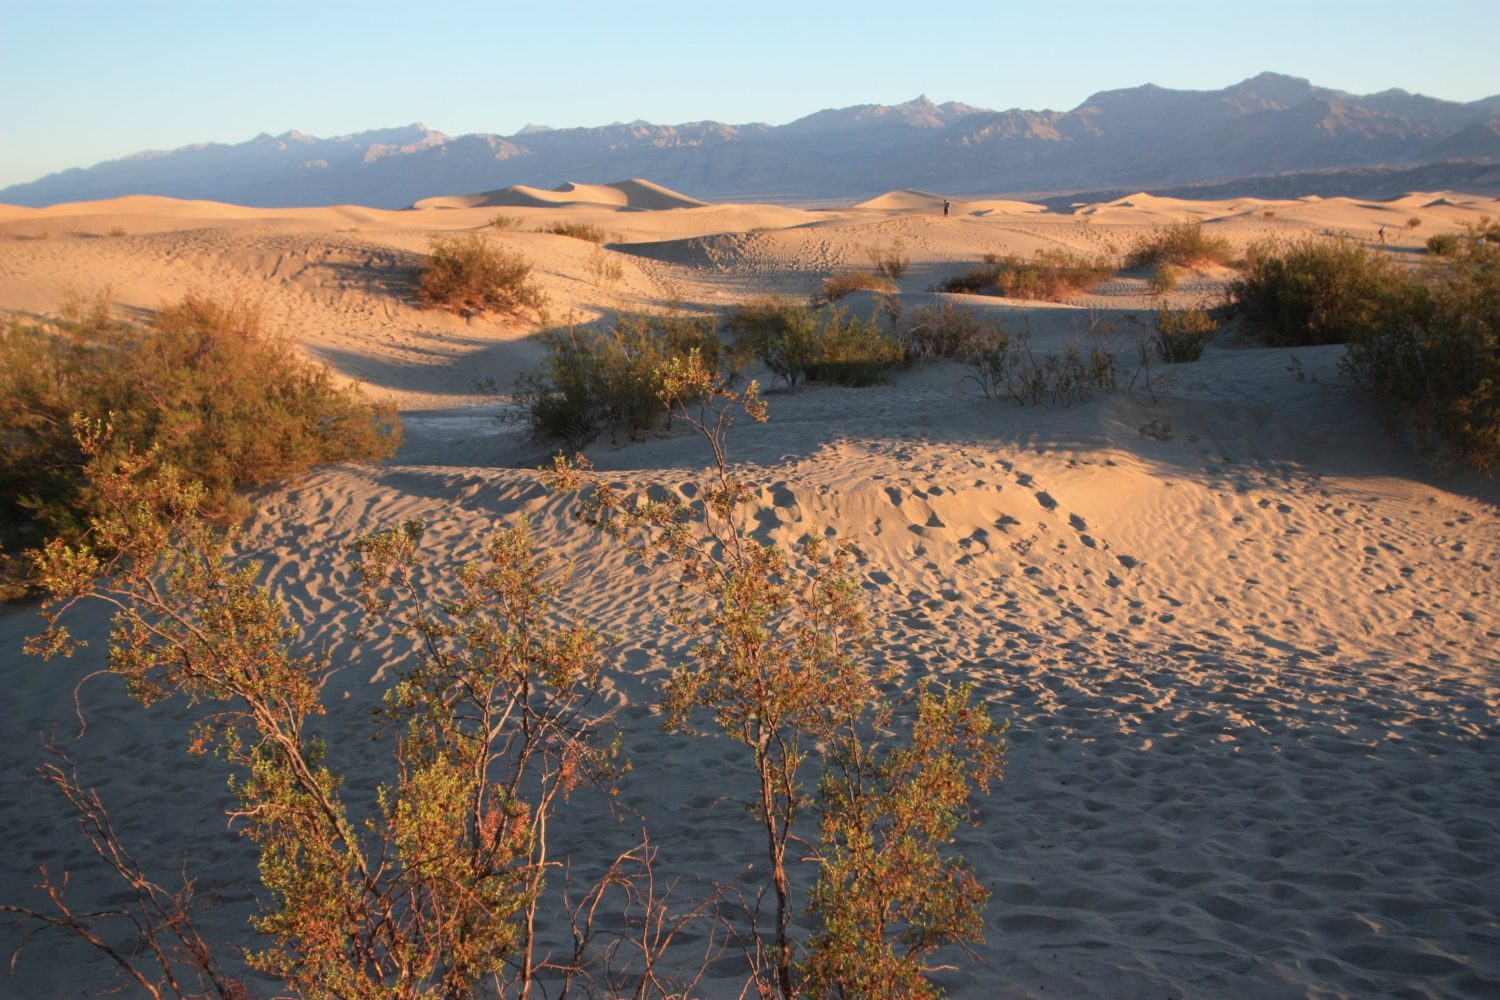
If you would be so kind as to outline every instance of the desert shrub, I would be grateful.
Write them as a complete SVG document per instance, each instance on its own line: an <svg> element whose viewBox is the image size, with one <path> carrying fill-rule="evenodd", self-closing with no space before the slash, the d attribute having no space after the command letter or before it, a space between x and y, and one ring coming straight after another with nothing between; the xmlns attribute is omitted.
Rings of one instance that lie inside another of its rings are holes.
<svg viewBox="0 0 1500 1000"><path fill-rule="evenodd" d="M122 227L118 226L113 226L107 232L108 236L117 238L127 235L127 231Z"/></svg>
<svg viewBox="0 0 1500 1000"><path fill-rule="evenodd" d="M512 229L519 225L521 221L519 217L502 214L497 214L491 217L488 224L493 228L499 230Z"/></svg>
<svg viewBox="0 0 1500 1000"><path fill-rule="evenodd" d="M813 300L815 305L833 303L856 291L871 291L883 294L896 293L897 289L892 280L882 273L848 270L834 273L823 279Z"/></svg>
<svg viewBox="0 0 1500 1000"><path fill-rule="evenodd" d="M1357 381L1373 390L1401 416L1429 437L1443 440L1459 459L1486 472L1500 466L1500 245L1477 226L1460 238L1452 255L1416 280L1408 282L1400 296L1388 296L1379 323L1352 340L1344 364Z"/></svg>
<svg viewBox="0 0 1500 1000"><path fill-rule="evenodd" d="M389 751L382 784L344 783L316 729L318 717L337 707L326 684L339 665L296 642L300 624L313 628L314 646L333 640L258 582L259 568L234 559L234 538L196 517L198 487L167 469L152 473L138 455L113 464L93 455L92 484L106 501L82 546L50 545L41 561L48 627L32 644L47 656L74 650L62 615L87 595L103 595L116 610L106 666L144 706L175 696L206 707L190 731L193 754L214 753L231 771L231 822L258 849L257 946L235 949L250 968L284 981L290 994L316 998L523 995L583 975L586 965L607 973L617 941L592 940L593 921L573 923L578 947L565 964L538 955L538 911L575 915L577 899L555 885L547 826L581 788L610 790L621 771L613 715L599 698L607 639L558 611L559 574L523 522L495 531L478 558L431 589L417 520L367 536L353 546L368 629L396 651L397 675L371 728L382 739L355 752ZM170 898L131 863L100 799L56 767L52 782L71 799L102 862L126 880L125 904L118 911L72 904L66 877L43 876L53 913L5 905L3 909L80 933L154 996L248 996L222 969L215 950L237 942L205 940L191 928L191 890ZM659 919L663 897L633 882L632 856L649 872L650 858L627 850L581 898L597 908L608 886L629 886L624 921ZM657 984L650 946L636 961L634 977Z"/></svg>
<svg viewBox="0 0 1500 1000"><path fill-rule="evenodd" d="M1420 217L1413 216L1406 219L1406 227L1413 230L1421 226L1422 221Z"/></svg>
<svg viewBox="0 0 1500 1000"><path fill-rule="evenodd" d="M79 418L108 429L101 447L107 461L133 450L201 484L200 513L226 522L249 511L238 491L294 478L315 465L346 461L377 461L393 455L401 435L393 407L366 403L355 388L339 385L330 369L304 360L285 342L265 332L255 308L189 296L161 310L146 327L112 320L104 303L52 327L13 322L0 333L0 394L8 403L0 414L0 540L12 593L21 574L19 554L53 536L75 544L99 509L84 475L86 461L73 432Z"/></svg>
<svg viewBox="0 0 1500 1000"><path fill-rule="evenodd" d="M1438 256L1451 256L1458 250L1459 242L1459 236L1455 232L1433 234L1426 242L1426 248L1429 253Z"/></svg>
<svg viewBox="0 0 1500 1000"><path fill-rule="evenodd" d="M772 298L733 308L725 316L725 325L739 347L746 353L756 358L770 370L774 378L792 389L805 380L816 353L819 331L818 316L814 310L787 300Z"/></svg>
<svg viewBox="0 0 1500 1000"><path fill-rule="evenodd" d="M601 246L596 246L585 265L587 271L594 279L602 284L611 285L621 280L624 275L624 268L622 263Z"/></svg>
<svg viewBox="0 0 1500 1000"><path fill-rule="evenodd" d="M972 311L955 307L952 303L946 302L938 307L920 307L912 313L911 322L904 332L908 355L914 359L925 360L936 358L966 358L974 345L987 337L996 328L983 320Z"/></svg>
<svg viewBox="0 0 1500 1000"><path fill-rule="evenodd" d="M981 294L991 291L995 288L1000 272L999 262L992 262L970 268L941 282L938 286L938 291L947 293L970 294Z"/></svg>
<svg viewBox="0 0 1500 1000"><path fill-rule="evenodd" d="M910 262L904 251L904 243L899 239L895 239L889 245L881 244L867 249L868 256L877 273L887 278L892 282L899 281L909 268Z"/></svg>
<svg viewBox="0 0 1500 1000"><path fill-rule="evenodd" d="M1182 267L1195 267L1207 264L1228 264L1233 258L1233 252L1227 239L1221 236L1206 234L1200 222L1193 220L1174 224L1154 230L1138 239L1126 256L1126 267L1133 268L1168 263Z"/></svg>
<svg viewBox="0 0 1500 1000"><path fill-rule="evenodd" d="M1041 250L1030 261L1010 260L1003 263L996 281L996 287L1003 296L1025 299L1059 300L1093 287L1113 274L1114 268L1106 257L1091 258L1060 250Z"/></svg>
<svg viewBox="0 0 1500 1000"><path fill-rule="evenodd" d="M549 353L540 370L522 376L517 382L517 398L537 439L558 439L577 450L607 430L613 436L622 432L633 438L666 421L668 414L657 398L654 382L655 371L670 359L697 353L706 365L730 375L739 367L738 355L728 349L718 335L712 319L675 314L626 314L603 326L554 329L542 334Z"/></svg>
<svg viewBox="0 0 1500 1000"><path fill-rule="evenodd" d="M423 306L446 309L468 318L492 312L504 315L516 315L526 311L539 312L546 304L545 294L530 281L531 267L519 254L508 253L481 233L474 232L453 236L436 235L432 241L432 251L418 278L418 297Z"/></svg>
<svg viewBox="0 0 1500 1000"><path fill-rule="evenodd" d="M986 398L997 398L1009 394L1010 381L1017 361L1016 346L1007 332L998 328L989 328L970 340L963 357L967 380L972 381Z"/></svg>
<svg viewBox="0 0 1500 1000"><path fill-rule="evenodd" d="M972 268L941 283L939 291L975 294L993 293L1013 298L1057 301L1093 287L1113 274L1114 268L1106 257L1091 258L1056 249L1041 250L1032 259L1006 258Z"/></svg>
<svg viewBox="0 0 1500 1000"><path fill-rule="evenodd" d="M605 242L606 236L603 230L595 225L575 222L557 221L544 226L539 232L579 239L596 244L601 244Z"/></svg>
<svg viewBox="0 0 1500 1000"><path fill-rule="evenodd" d="M1298 346L1340 343L1365 336L1381 327L1382 313L1401 295L1405 280L1386 255L1380 254L1351 239L1308 237L1285 244L1257 245L1248 253L1245 273L1231 282L1227 290L1233 313L1243 318L1250 329L1273 344Z"/></svg>
<svg viewBox="0 0 1500 1000"><path fill-rule="evenodd" d="M1164 261L1156 265L1151 276L1147 280L1148 288L1154 295L1161 296L1175 289L1180 282L1182 273L1180 268L1170 262Z"/></svg>
<svg viewBox="0 0 1500 1000"><path fill-rule="evenodd" d="M1010 365L1006 388L1012 399L1024 405L1057 404L1065 406L1091 399L1095 393L1116 391L1122 371L1113 352L1101 343L1067 345L1061 350L1038 354L1032 349L1028 338L1022 336L1011 346L1016 355Z"/></svg>
<svg viewBox="0 0 1500 1000"><path fill-rule="evenodd" d="M662 369L661 400L701 399L706 405L678 411L707 440L715 460L688 500L610 485L560 458L550 478L553 489L580 495L585 518L647 560L672 566L684 593L670 620L690 649L663 689L663 708L670 730L697 736L708 722L744 748L751 799L748 821L765 838L767 917L766 939L746 951L752 975L741 994L774 998L935 996L931 958L938 949L979 939L988 892L949 845L972 796L1000 776L1004 752L1001 731L969 686L919 691L906 703L888 692L896 667L876 668L866 652L873 632L847 549L814 538L786 549L753 536L753 491L725 460L731 408L763 422L766 410L752 383L741 398L720 379L690 358ZM793 870L799 859L815 865L816 883L801 906ZM816 803L821 821L816 839L796 834L800 815ZM803 911L815 922L809 938L799 950L793 916ZM815 800L804 771L822 764Z"/></svg>
<svg viewBox="0 0 1500 1000"><path fill-rule="evenodd" d="M864 319L834 308L823 311L819 317L814 349L806 368L806 379L832 385L855 387L864 387L885 382L893 369L902 365L906 359L905 351L899 343L881 331L874 319Z"/></svg>
<svg viewBox="0 0 1500 1000"><path fill-rule="evenodd" d="M883 332L875 320L858 318L837 307L813 309L774 299L731 310L724 321L734 336L734 344L743 352L758 359L770 369L776 379L792 389L806 380L851 387L867 386L885 381L890 371L907 361L903 345Z"/></svg>
<svg viewBox="0 0 1500 1000"><path fill-rule="evenodd" d="M1218 329L1218 323L1208 312L1198 309L1172 309L1164 305L1158 309L1154 319L1156 333L1154 344L1162 359L1168 363L1181 363L1199 360L1207 342Z"/></svg>

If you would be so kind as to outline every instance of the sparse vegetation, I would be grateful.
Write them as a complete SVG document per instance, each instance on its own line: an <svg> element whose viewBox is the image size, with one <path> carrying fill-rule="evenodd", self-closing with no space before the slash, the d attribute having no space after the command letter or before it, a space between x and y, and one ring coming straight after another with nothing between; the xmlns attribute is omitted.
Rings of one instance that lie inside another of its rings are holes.
<svg viewBox="0 0 1500 1000"><path fill-rule="evenodd" d="M1343 364L1356 380L1373 390L1403 418L1431 440L1441 440L1461 461L1489 473L1500 467L1500 240L1500 226L1470 227L1451 254L1420 277L1406 280L1398 292L1385 295L1378 323L1353 338Z"/></svg>
<svg viewBox="0 0 1500 1000"><path fill-rule="evenodd" d="M107 231L107 235L113 238L118 238L127 235L127 231L122 227L116 226L111 228Z"/></svg>
<svg viewBox="0 0 1500 1000"><path fill-rule="evenodd" d="M1154 230L1138 239L1126 256L1125 265L1131 269L1166 263L1181 267L1192 268L1212 264L1221 265L1228 264L1233 258L1233 250L1225 237L1205 233L1200 222L1193 220L1174 224Z"/></svg>
<svg viewBox="0 0 1500 1000"><path fill-rule="evenodd" d="M588 272L597 282L606 285L612 285L623 279L624 273L624 267L620 260L601 246L596 246L585 265Z"/></svg>
<svg viewBox="0 0 1500 1000"><path fill-rule="evenodd" d="M1156 296L1162 296L1177 288L1183 275L1181 269L1172 263L1164 261L1156 265L1151 275L1147 280L1148 289Z"/></svg>
<svg viewBox="0 0 1500 1000"><path fill-rule="evenodd" d="M539 232L568 237L602 245L606 239L606 234L600 227L591 224L563 221L555 221L541 228Z"/></svg>
<svg viewBox="0 0 1500 1000"><path fill-rule="evenodd" d="M426 587L419 520L368 536L353 546L370 627L395 645L415 644L375 721L390 757L388 779L377 788L346 786L314 725L332 704L326 681L339 667L323 654L299 652L292 612L233 555L233 539L195 515L202 505L198 486L133 454L115 463L92 453L89 485L102 499L86 540L76 547L53 543L39 560L48 628L29 645L46 656L73 651L63 616L78 601L97 596L116 608L107 666L143 706L177 696L208 707L191 731L191 753L215 753L231 770L232 822L259 851L258 948L235 948L252 969L284 981L289 992L309 998L529 996L544 982L564 984L592 970L623 992L684 989L658 964L660 936L643 940L603 933L594 915L613 886L630 888L619 922L670 931L678 920L651 881L649 844L620 853L576 905L553 885L548 826L581 789L611 789L621 769L611 710L598 701L606 639L556 610L557 569L536 547L525 521L495 532L480 560L457 571L453 599L439 599ZM130 862L100 798L62 768L48 775L79 809L81 829L142 905L138 911L75 906L65 877L43 876L52 912L4 906L35 921L79 933L153 996L247 996L218 963L214 946L191 927L191 890L169 897ZM538 946L538 914L546 905L572 924L572 955L549 959ZM332 638L314 631L314 647Z"/></svg>
<svg viewBox="0 0 1500 1000"><path fill-rule="evenodd" d="M1199 360L1207 342L1219 328L1217 321L1206 311L1194 308L1184 309L1173 309L1163 305L1155 312L1154 323L1156 333L1154 344L1163 361L1173 364Z"/></svg>
<svg viewBox="0 0 1500 1000"><path fill-rule="evenodd" d="M491 217L488 224L493 228L499 230L505 230L514 228L519 225L521 221L519 217L502 214L497 214Z"/></svg>
<svg viewBox="0 0 1500 1000"><path fill-rule="evenodd" d="M1406 222L1406 228L1414 230L1420 226L1422 222L1421 218L1417 216L1410 216Z"/></svg>
<svg viewBox="0 0 1500 1000"><path fill-rule="evenodd" d="M1427 251L1435 256L1450 257L1457 252L1459 245L1459 237L1457 233L1448 232L1434 234L1427 239L1426 244Z"/></svg>
<svg viewBox="0 0 1500 1000"><path fill-rule="evenodd" d="M1115 268L1106 257L1091 258L1056 249L1041 250L1031 259L1012 258L996 259L945 280L938 288L942 292L975 294L992 293L1014 298L1057 301L1090 289L1112 275Z"/></svg>
<svg viewBox="0 0 1500 1000"><path fill-rule="evenodd" d="M685 501L640 490L620 490L559 458L553 488L582 494L587 519L649 560L673 567L687 592L674 620L695 652L674 670L664 690L664 706L671 729L690 733L707 720L748 751L753 823L764 837L773 920L763 945L747 951L752 973L744 993L785 1000L798 996L935 996L928 956L942 947L979 939L987 892L967 864L947 847L973 793L999 777L1004 753L1001 731L967 686L917 691L908 706L881 692L894 678L894 665L877 671L866 656L872 632L847 551L816 538L789 549L761 542L751 535L752 491L725 461L731 407L759 421L766 412L753 384L740 397L693 357L662 368L661 401L702 434L715 456L710 472ZM817 785L821 830L816 842L796 836L798 820L814 802L802 772L820 762L823 774ZM818 879L801 906L792 867L810 853ZM816 921L810 938L800 949L791 918L803 911ZM899 715L909 719L907 741L894 736Z"/></svg>
<svg viewBox="0 0 1500 1000"><path fill-rule="evenodd" d="M53 326L13 322L0 332L0 395L8 403L0 415L0 542L5 592L13 596L28 577L21 555L51 537L78 545L100 507L85 475L89 459L75 438L82 427L105 463L136 453L153 467L171 467L198 484L198 513L221 522L236 520L249 510L237 491L294 478L317 464L347 461L380 461L394 453L401 431L393 407L366 403L355 389L338 385L331 370L300 358L287 343L267 333L255 307L190 296L161 310L146 328L113 319L103 297Z"/></svg>
<svg viewBox="0 0 1500 1000"><path fill-rule="evenodd" d="M906 362L906 353L901 343L882 332L875 320L856 317L835 306L818 309L804 307L782 300L769 300L731 311L725 321L739 349L763 362L777 379L791 389L808 380L856 388L884 382L890 371Z"/></svg>
<svg viewBox="0 0 1500 1000"><path fill-rule="evenodd" d="M602 326L556 328L542 334L550 353L540 371L522 376L517 385L517 401L525 408L535 438L560 440L576 451L607 430L612 436L622 432L634 438L665 420L667 414L658 402L654 380L656 369L671 359L697 354L705 364L730 374L739 367L737 357L723 345L712 319L675 314L625 314Z"/></svg>
<svg viewBox="0 0 1500 1000"><path fill-rule="evenodd" d="M863 271L845 270L830 275L821 282L818 292L813 299L815 305L833 303L856 291L870 291L882 294L888 294L897 291L893 281L883 273Z"/></svg>
<svg viewBox="0 0 1500 1000"><path fill-rule="evenodd" d="M508 316L529 312L538 313L546 307L546 295L530 280L531 266L518 254L508 253L482 233L473 232L454 236L437 235L432 240L432 252L418 277L418 298L424 306L444 309L469 317L492 313Z"/></svg>
<svg viewBox="0 0 1500 1000"><path fill-rule="evenodd" d="M997 328L979 318L973 311L959 308L949 301L938 307L922 307L912 312L911 323L904 332L908 355L914 360L928 360L938 358L966 358L975 345L983 341Z"/></svg>
<svg viewBox="0 0 1500 1000"><path fill-rule="evenodd" d="M1274 345L1293 346L1340 343L1366 336L1378 328L1393 296L1398 296L1406 282L1386 255L1380 254L1351 239L1309 237L1282 244L1260 244L1249 248L1245 273L1230 283L1227 291L1234 313L1242 317L1250 329Z"/></svg>
<svg viewBox="0 0 1500 1000"><path fill-rule="evenodd" d="M909 268L909 259L905 254L905 244L898 238L888 244L880 244L867 249L867 253L876 272L893 282L897 282Z"/></svg>

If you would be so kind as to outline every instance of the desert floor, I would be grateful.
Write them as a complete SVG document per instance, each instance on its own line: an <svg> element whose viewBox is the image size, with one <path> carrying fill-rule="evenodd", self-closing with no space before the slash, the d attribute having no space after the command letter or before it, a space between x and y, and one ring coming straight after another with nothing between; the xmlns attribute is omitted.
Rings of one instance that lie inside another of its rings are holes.
<svg viewBox="0 0 1500 1000"><path fill-rule="evenodd" d="M760 490L759 528L781 542L830 531L853 542L879 632L874 653L914 679L970 680L1011 727L1007 774L958 841L993 893L986 944L940 982L956 997L1475 997L1500 995L1500 483L1446 470L1393 429L1339 372L1340 348L1266 349L1226 332L1197 363L1156 369L1154 383L1065 407L1023 407L977 395L957 364L916 366L881 388L771 392L769 425L735 427L731 455ZM549 449L529 442L506 401L475 390L487 378L504 390L543 356L532 324L459 318L414 308L411 275L434 232L483 229L498 212L517 220L494 237L531 259L559 322L626 309L715 309L773 291L802 297L833 268L867 266L866 249L900 240L913 265L900 284L904 309L946 298L1031 334L1040 350L1099 336L1131 353L1152 305L1143 274L1128 272L1062 305L937 295L923 290L989 252L1026 255L1044 247L1119 253L1152 227L1193 217L1234 242L1335 231L1371 241L1385 225L1389 252L1415 264L1427 236L1500 211L1498 202L1443 192L1372 204L1345 200L1178 202L1141 196L1056 214L1015 202L956 200L947 219L934 198L910 192L825 210L697 203L641 182L432 200L404 213L355 208L266 210L142 197L37 210L0 206L0 308L20 317L53 314L68 295L108 290L118 311L142 316L190 291L255 300L298 347L402 409L407 443L384 468L327 467L297 486L257 495L245 545L311 637L341 661L327 724L355 792L367 793L384 777L365 737L371 709L406 649L388 640L354 648L355 608L346 542L420 515L435 568L476 556L490 527L527 512L541 538L577 564L567 606L622 639L611 683L636 769L620 797L646 815L671 873L727 880L761 855L739 803L752 793L739 747L665 735L652 708L657 684L677 655L662 613L673 586L571 519L569 500L547 495L534 471ZM121 834L165 880L186 864L217 903L209 923L233 932L253 899L254 852L225 822L222 767L185 755L187 707L135 708L108 677L81 688L87 731L77 740L74 686L99 666L104 616L81 623L95 644L74 659L41 665L20 654L35 608L0 611L0 684L8 692L0 785L0 900L31 900L38 865L71 870L78 899L110 888L88 872L65 810L34 775L44 733L55 733L114 811ZM92 996L112 983L112 971L80 944L45 935L32 939L0 993L20 997ZM599 440L588 455L613 477L677 488L703 471L708 453L691 435L661 433L641 442ZM585 865L630 846L637 829L582 800L566 814L560 843ZM1227 271L1192 274L1170 298L1185 305L1219 296ZM555 220L596 224L610 234L606 246L532 231ZM736 996L741 981L727 959L702 984L704 996ZM0 923L0 947L8 956L23 932Z"/></svg>

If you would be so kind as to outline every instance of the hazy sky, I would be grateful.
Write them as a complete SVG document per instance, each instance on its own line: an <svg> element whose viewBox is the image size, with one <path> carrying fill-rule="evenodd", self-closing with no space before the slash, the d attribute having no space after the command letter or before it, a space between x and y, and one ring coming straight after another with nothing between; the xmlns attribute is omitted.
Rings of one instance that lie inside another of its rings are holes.
<svg viewBox="0 0 1500 1000"><path fill-rule="evenodd" d="M706 119L780 124L824 108L903 101L919 95L995 108L1070 109L1098 90L1152 83L1173 88L1219 89L1266 69L1305 77L1320 85L1361 93L1396 87L1463 102L1500 92L1494 53L1500 34L1500 3L1490 0L1217 3L1030 2L781 0L680 2L563 0L553 3L345 0L192 0L0 0L0 186L137 152L207 141L234 142L291 129L326 136L420 121L440 131L512 133L531 122L566 128L640 119L669 124Z"/></svg>

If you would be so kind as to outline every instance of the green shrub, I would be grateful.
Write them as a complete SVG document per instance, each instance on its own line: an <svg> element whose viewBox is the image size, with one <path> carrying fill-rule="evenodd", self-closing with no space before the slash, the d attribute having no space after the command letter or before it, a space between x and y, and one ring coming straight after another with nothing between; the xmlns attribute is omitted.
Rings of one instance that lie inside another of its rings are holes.
<svg viewBox="0 0 1500 1000"><path fill-rule="evenodd" d="M807 380L852 387L866 386L885 381L890 371L906 362L907 354L902 344L883 333L875 320L855 317L838 308L812 309L773 299L732 310L724 319L739 349L763 362L776 378L790 389Z"/></svg>
<svg viewBox="0 0 1500 1000"><path fill-rule="evenodd" d="M582 223L557 221L543 227L539 232L579 239L596 244L601 244L605 242L606 236L603 230L596 225Z"/></svg>
<svg viewBox="0 0 1500 1000"><path fill-rule="evenodd" d="M1349 238L1308 237L1288 243L1253 246L1248 254L1245 274L1231 282L1227 291L1233 312L1244 319L1250 329L1273 344L1299 346L1340 343L1366 336L1378 328L1392 299L1401 296L1404 280L1387 255L1380 254Z"/></svg>
<svg viewBox="0 0 1500 1000"><path fill-rule="evenodd" d="M1147 279L1148 288L1154 295L1161 296L1175 289L1180 282L1182 273L1180 268L1169 262L1164 261L1156 265L1151 277Z"/></svg>
<svg viewBox="0 0 1500 1000"><path fill-rule="evenodd" d="M1199 360L1207 342L1218 329L1218 322L1208 313L1199 309L1172 309L1162 305L1155 317L1156 336L1154 343L1162 359L1168 363L1181 363Z"/></svg>
<svg viewBox="0 0 1500 1000"><path fill-rule="evenodd" d="M712 319L673 314L626 314L601 327L554 329L542 334L549 353L541 369L518 379L518 401L525 409L535 438L560 440L576 451L608 429L612 436L623 431L633 438L665 421L668 411L657 398L656 372L670 360L696 354L708 368L731 375L738 369L738 356L724 346Z"/></svg>
<svg viewBox="0 0 1500 1000"><path fill-rule="evenodd" d="M1221 236L1205 234L1199 221L1186 221L1154 230L1138 239L1126 257L1126 267L1133 268L1168 263L1183 267L1195 267L1207 264L1228 264L1233 258L1233 252L1227 239Z"/></svg>
<svg viewBox="0 0 1500 1000"><path fill-rule="evenodd" d="M837 272L826 277L820 284L818 294L813 297L814 304L833 303L852 293L859 291L871 291L884 294L892 293L898 290L890 278L882 273L849 270Z"/></svg>
<svg viewBox="0 0 1500 1000"><path fill-rule="evenodd" d="M986 398L995 398L1008 394L1010 382L1018 356L1013 342L1008 333L1002 329L991 327L971 340L963 357L967 379L975 384Z"/></svg>
<svg viewBox="0 0 1500 1000"><path fill-rule="evenodd" d="M899 281L909 268L909 259L904 252L904 244L899 238L892 241L889 245L881 244L868 249L867 253L876 272L894 282Z"/></svg>
<svg viewBox="0 0 1500 1000"><path fill-rule="evenodd" d="M532 268L519 254L509 254L479 232L450 236L433 236L431 255L418 276L418 298L424 306L446 309L467 317L493 312L503 315L516 315L526 311L538 312L546 306L545 294L529 280Z"/></svg>
<svg viewBox="0 0 1500 1000"><path fill-rule="evenodd" d="M814 352L806 368L806 379L832 385L855 387L863 387L886 382L890 372L904 363L907 357L901 345L883 333L874 319L863 319L834 308L824 311L818 325Z"/></svg>
<svg viewBox="0 0 1500 1000"><path fill-rule="evenodd" d="M1458 234L1449 232L1435 234L1426 240L1426 248L1429 253L1438 256L1451 256L1457 251L1459 244Z"/></svg>
<svg viewBox="0 0 1500 1000"><path fill-rule="evenodd" d="M762 362L772 373L774 378L792 389L805 379L816 352L819 332L818 318L814 310L784 299L771 298L731 309L726 315L724 323L740 349Z"/></svg>
<svg viewBox="0 0 1500 1000"><path fill-rule="evenodd" d="M1056 249L1041 250L1031 259L1005 258L974 267L941 283L939 291L973 294L994 293L1013 298L1056 301L1090 289L1114 273L1114 268L1106 257L1091 258Z"/></svg>
<svg viewBox="0 0 1500 1000"><path fill-rule="evenodd" d="M967 269L959 274L951 276L938 285L938 291L959 294L981 294L994 290L1000 273L999 263L988 263Z"/></svg>
<svg viewBox="0 0 1500 1000"><path fill-rule="evenodd" d="M1429 269L1421 278L1407 282L1400 295L1390 297L1377 325L1354 339L1344 360L1348 371L1426 435L1443 439L1462 461L1488 473L1500 466L1500 244L1484 229L1472 226L1446 261Z"/></svg>
<svg viewBox="0 0 1500 1000"><path fill-rule="evenodd" d="M965 358L976 343L987 338L995 328L969 310L957 308L949 301L938 307L921 307L913 312L911 325L904 332L908 355L914 359L925 360L936 358Z"/></svg>
<svg viewBox="0 0 1500 1000"><path fill-rule="evenodd" d="M201 514L227 522L249 513L237 491L291 479L318 464L348 461L377 461L392 456L400 440L399 420L390 405L368 405L354 388L338 385L331 370L302 359L288 344L265 333L256 309L191 296L161 310L147 328L112 320L104 302L53 327L12 322L0 335L0 396L8 402L0 414L0 539L6 591L13 596L23 578L21 553L54 536L76 544L96 510L97 497L85 485L85 459L73 425L81 418L94 428L103 462L134 451L202 485Z"/></svg>

